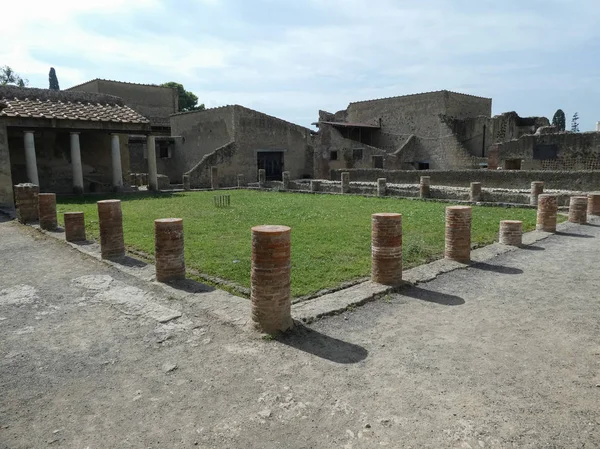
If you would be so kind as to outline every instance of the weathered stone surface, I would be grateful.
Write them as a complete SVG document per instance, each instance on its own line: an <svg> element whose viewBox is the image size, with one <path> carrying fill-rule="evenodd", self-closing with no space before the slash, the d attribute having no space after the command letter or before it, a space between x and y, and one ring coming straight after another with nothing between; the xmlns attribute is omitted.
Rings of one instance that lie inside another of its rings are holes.
<svg viewBox="0 0 600 449"><path fill-rule="evenodd" d="M584 196L573 196L570 200L569 213L568 217L568 221L572 223L583 224L587 224L587 217L588 197Z"/></svg>
<svg viewBox="0 0 600 449"><path fill-rule="evenodd" d="M535 206L539 205L538 204L538 197L543 193L544 187L544 182L540 181L532 181L531 186L530 205Z"/></svg>
<svg viewBox="0 0 600 449"><path fill-rule="evenodd" d="M189 191L191 189L190 180L190 175L186 174L184 174L183 177L183 187L185 191Z"/></svg>
<svg viewBox="0 0 600 449"><path fill-rule="evenodd" d="M64 217L65 231L65 237L66 241L71 242L85 241L86 239L85 221L84 216L84 212L65 212L63 216Z"/></svg>
<svg viewBox="0 0 600 449"><path fill-rule="evenodd" d="M470 193L469 200L472 202L478 202L482 201L482 186L481 182L471 182L470 185Z"/></svg>
<svg viewBox="0 0 600 449"><path fill-rule="evenodd" d="M97 202L99 221L100 235L101 253L102 259L111 259L125 256L125 250L123 233L121 203L121 200L105 200Z"/></svg>
<svg viewBox="0 0 600 449"><path fill-rule="evenodd" d="M589 194L588 195L588 214L591 215L596 216L600 216L600 193L591 193Z"/></svg>
<svg viewBox="0 0 600 449"><path fill-rule="evenodd" d="M260 169L258 170L259 182L259 187L264 188L266 185L266 170L264 169Z"/></svg>
<svg viewBox="0 0 600 449"><path fill-rule="evenodd" d="M349 172L342 172L341 175L341 193L349 193L350 185L350 176Z"/></svg>
<svg viewBox="0 0 600 449"><path fill-rule="evenodd" d="M387 185L386 178L378 178L377 181L377 196L382 197L386 195L387 191Z"/></svg>
<svg viewBox="0 0 600 449"><path fill-rule="evenodd" d="M29 183L23 183L14 186L15 200L16 211L18 220L22 223L29 223L37 221L39 216L38 205L39 186Z"/></svg>
<svg viewBox="0 0 600 449"><path fill-rule="evenodd" d="M56 205L56 195L53 193L40 193L38 196L39 224L42 229L52 231L56 230L58 226L57 220Z"/></svg>
<svg viewBox="0 0 600 449"><path fill-rule="evenodd" d="M282 178L283 188L284 190L288 190L289 188L290 176L290 172L288 171L284 171L282 174Z"/></svg>
<svg viewBox="0 0 600 449"><path fill-rule="evenodd" d="M319 180L311 180L310 183L310 190L313 192L317 192L321 190L321 181Z"/></svg>
<svg viewBox="0 0 600 449"><path fill-rule="evenodd" d="M423 198L429 198L431 195L430 190L431 178L428 176L421 176L420 179L419 183L420 191L420 197Z"/></svg>
<svg viewBox="0 0 600 449"><path fill-rule="evenodd" d="M395 213L378 213L372 215L372 270L371 281L390 286L399 285L402 281L402 215Z"/></svg>
<svg viewBox="0 0 600 449"><path fill-rule="evenodd" d="M556 233L557 215L558 208L557 203L557 199L555 195L545 194L541 194L538 198L537 220L536 229L540 231Z"/></svg>
<svg viewBox="0 0 600 449"><path fill-rule="evenodd" d="M256 327L267 333L275 333L287 330L293 326L291 315L291 229L286 226L274 226L266 225L252 227L252 251L251 284L252 319Z"/></svg>
<svg viewBox="0 0 600 449"><path fill-rule="evenodd" d="M245 186L245 182L244 175L242 174L238 174L237 177L237 184L238 188L240 188Z"/></svg>
<svg viewBox="0 0 600 449"><path fill-rule="evenodd" d="M472 208L469 206L452 206L446 208L445 246L445 258L466 264L470 261L471 239Z"/></svg>
<svg viewBox="0 0 600 449"><path fill-rule="evenodd" d="M219 184L218 167L212 165L211 170L211 188L213 189L217 189L219 188Z"/></svg>
<svg viewBox="0 0 600 449"><path fill-rule="evenodd" d="M500 222L499 239L499 243L511 246L522 246L522 238L523 230L522 221L514 220L504 220Z"/></svg>
<svg viewBox="0 0 600 449"><path fill-rule="evenodd" d="M184 241L183 220L179 218L168 218L154 220L155 228L155 250L156 272L156 279L160 282L167 282L181 279L185 279L186 270L184 256Z"/></svg>

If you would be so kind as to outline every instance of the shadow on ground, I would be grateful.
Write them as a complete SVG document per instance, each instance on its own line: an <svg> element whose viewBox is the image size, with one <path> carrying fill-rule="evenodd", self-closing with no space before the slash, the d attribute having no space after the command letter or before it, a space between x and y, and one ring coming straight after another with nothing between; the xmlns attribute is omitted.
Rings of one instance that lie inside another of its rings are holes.
<svg viewBox="0 0 600 449"><path fill-rule="evenodd" d="M302 351L333 362L341 364L350 364L357 363L365 359L369 352L361 346L346 342L323 334L300 323L295 323L295 328L290 331L275 338L278 342Z"/></svg>
<svg viewBox="0 0 600 449"><path fill-rule="evenodd" d="M490 272L494 272L502 274L509 274L511 275L522 274L523 270L515 268L499 265L495 265L483 262L479 262L472 265L471 264L471 268Z"/></svg>
<svg viewBox="0 0 600 449"><path fill-rule="evenodd" d="M465 305L465 301L462 297L424 289L416 286L412 286L405 289L401 289L397 292L399 295L437 304L449 306Z"/></svg>
<svg viewBox="0 0 600 449"><path fill-rule="evenodd" d="M580 234L568 232L557 231L554 235L567 237L586 238L593 238L595 237L587 234Z"/></svg>

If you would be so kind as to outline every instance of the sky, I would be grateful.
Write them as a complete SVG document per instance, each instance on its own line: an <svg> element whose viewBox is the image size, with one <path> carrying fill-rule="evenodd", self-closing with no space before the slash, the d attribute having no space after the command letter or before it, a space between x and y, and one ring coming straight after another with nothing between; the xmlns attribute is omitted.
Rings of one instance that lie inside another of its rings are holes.
<svg viewBox="0 0 600 449"><path fill-rule="evenodd" d="M587 0L179 0L28 0L2 3L3 20L0 29L0 66L8 65L28 80L31 87L48 88L48 69L54 66L62 89L96 78L153 84L176 80L195 93L207 108L236 103L306 126L317 120L320 109L332 112L346 108L349 102L445 89L493 98L493 115L512 110L522 116L543 115L550 119L558 108L565 110L568 128L573 113L578 112L581 131L594 130L600 118L600 0Z"/></svg>

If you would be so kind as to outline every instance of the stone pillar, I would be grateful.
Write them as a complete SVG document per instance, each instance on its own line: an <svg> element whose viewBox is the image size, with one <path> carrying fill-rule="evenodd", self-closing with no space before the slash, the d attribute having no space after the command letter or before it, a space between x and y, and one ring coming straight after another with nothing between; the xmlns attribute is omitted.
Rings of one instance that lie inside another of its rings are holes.
<svg viewBox="0 0 600 449"><path fill-rule="evenodd" d="M135 173L130 173L129 176L129 184L132 186L136 186L136 182L137 176Z"/></svg>
<svg viewBox="0 0 600 449"><path fill-rule="evenodd" d="M320 191L321 180L311 180L310 183L310 191L312 192L316 192Z"/></svg>
<svg viewBox="0 0 600 449"><path fill-rule="evenodd" d="M146 173L142 173L141 176L141 184L139 185L146 186L148 185L148 174Z"/></svg>
<svg viewBox="0 0 600 449"><path fill-rule="evenodd" d="M211 189L218 189L219 187L218 168L219 167L213 166L212 165L210 172L211 185Z"/></svg>
<svg viewBox="0 0 600 449"><path fill-rule="evenodd" d="M237 182L238 188L240 188L245 187L245 183L244 176L243 174L238 174L237 177Z"/></svg>
<svg viewBox="0 0 600 449"><path fill-rule="evenodd" d="M23 183L14 186L15 203L17 216L18 220L22 223L29 223L38 221L38 204L39 186L29 183Z"/></svg>
<svg viewBox="0 0 600 449"><path fill-rule="evenodd" d="M399 285L402 281L402 215L395 213L378 213L372 215L372 268L371 281L390 286Z"/></svg>
<svg viewBox="0 0 600 449"><path fill-rule="evenodd" d="M421 176L420 179L420 197L423 198L428 198L431 196L430 191L430 176Z"/></svg>
<svg viewBox="0 0 600 449"><path fill-rule="evenodd" d="M341 193L344 194L349 192L350 180L350 173L348 172L342 172L341 175Z"/></svg>
<svg viewBox="0 0 600 449"><path fill-rule="evenodd" d="M137 175L136 173L136 178L135 185L139 187L143 186L144 185L143 174L139 173Z"/></svg>
<svg viewBox="0 0 600 449"><path fill-rule="evenodd" d="M478 202L482 201L482 184L479 182L471 182L470 185L470 197L469 195L470 202Z"/></svg>
<svg viewBox="0 0 600 449"><path fill-rule="evenodd" d="M523 230L522 221L514 220L504 220L500 222L499 239L499 243L512 246L522 246L522 238Z"/></svg>
<svg viewBox="0 0 600 449"><path fill-rule="evenodd" d="M590 193L588 196L588 214L594 216L600 216L600 193Z"/></svg>
<svg viewBox="0 0 600 449"><path fill-rule="evenodd" d="M41 229L52 231L56 230L58 226L57 220L56 203L56 195L53 193L39 193L38 198L39 224Z"/></svg>
<svg viewBox="0 0 600 449"><path fill-rule="evenodd" d="M186 192L187 191L191 190L190 179L190 175L188 174L184 174L183 177L183 188Z"/></svg>
<svg viewBox="0 0 600 449"><path fill-rule="evenodd" d="M288 190L289 188L290 176L290 172L288 171L284 171L282 174L282 178L283 188L284 190Z"/></svg>
<svg viewBox="0 0 600 449"><path fill-rule="evenodd" d="M386 183L386 178L378 178L377 181L377 195L378 197L382 197L386 195L387 186Z"/></svg>
<svg viewBox="0 0 600 449"><path fill-rule="evenodd" d="M111 134L111 149L112 165L113 183L113 187L118 190L123 187L123 180L121 162L120 142L118 134Z"/></svg>
<svg viewBox="0 0 600 449"><path fill-rule="evenodd" d="M32 131L25 131L24 134L25 160L26 158L26 169L29 182L39 186L39 182L35 149L34 132Z"/></svg>
<svg viewBox="0 0 600 449"><path fill-rule="evenodd" d="M149 190L158 191L157 165L156 158L156 154L155 137L150 134L147 138L147 149L148 171L148 182Z"/></svg>
<svg viewBox="0 0 600 449"><path fill-rule="evenodd" d="M568 217L568 221L572 223L583 224L587 224L587 216L588 196L574 196L570 198L569 214Z"/></svg>
<svg viewBox="0 0 600 449"><path fill-rule="evenodd" d="M291 281L291 229L286 226L274 226L267 225L252 227L252 251L251 284L252 318L256 327L267 333L275 333L288 330L294 325L291 316L291 293L290 289Z"/></svg>
<svg viewBox="0 0 600 449"><path fill-rule="evenodd" d="M73 191L77 194L81 194L84 192L84 188L83 173L80 146L79 132L71 132L70 135L71 164L72 164L73 187Z"/></svg>
<svg viewBox="0 0 600 449"><path fill-rule="evenodd" d="M538 198L537 220L536 229L540 231L549 232L556 232L557 216L558 207L557 204L557 199L555 195L545 194L538 195Z"/></svg>
<svg viewBox="0 0 600 449"><path fill-rule="evenodd" d="M470 261L472 209L470 206L451 206L446 208L445 247L445 258L466 264Z"/></svg>
<svg viewBox="0 0 600 449"><path fill-rule="evenodd" d="M539 195L543 193L544 186L544 182L539 181L535 181L531 183L530 204L532 206L537 206L538 204L538 199Z"/></svg>
<svg viewBox="0 0 600 449"><path fill-rule="evenodd" d="M86 239L85 223L84 216L84 212L64 212L65 235L66 241L71 242L85 241Z"/></svg>
<svg viewBox="0 0 600 449"><path fill-rule="evenodd" d="M264 188L266 185L266 170L264 169L259 169L258 171L259 183L259 187Z"/></svg>
<svg viewBox="0 0 600 449"><path fill-rule="evenodd" d="M123 233L121 204L121 200L104 200L97 202L99 220L101 251L101 255L103 259L109 259L123 257L125 253Z"/></svg>
<svg viewBox="0 0 600 449"><path fill-rule="evenodd" d="M167 282L181 279L185 279L184 241L183 220L179 218L168 218L154 220L155 228L155 254L156 276L157 281L162 282Z"/></svg>

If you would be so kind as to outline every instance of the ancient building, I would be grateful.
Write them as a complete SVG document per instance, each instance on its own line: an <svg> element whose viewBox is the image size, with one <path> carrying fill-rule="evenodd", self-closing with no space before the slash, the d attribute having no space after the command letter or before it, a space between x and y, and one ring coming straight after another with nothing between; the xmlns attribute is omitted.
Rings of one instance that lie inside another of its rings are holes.
<svg viewBox="0 0 600 449"><path fill-rule="evenodd" d="M13 185L24 182L31 182L39 185L42 192L66 193L108 190L123 187L123 174L129 171L128 135L134 133L150 133L150 123L146 118L124 104L122 99L108 95L83 92L55 91L44 89L22 88L11 86L0 86L0 178L0 205L13 205Z"/></svg>

